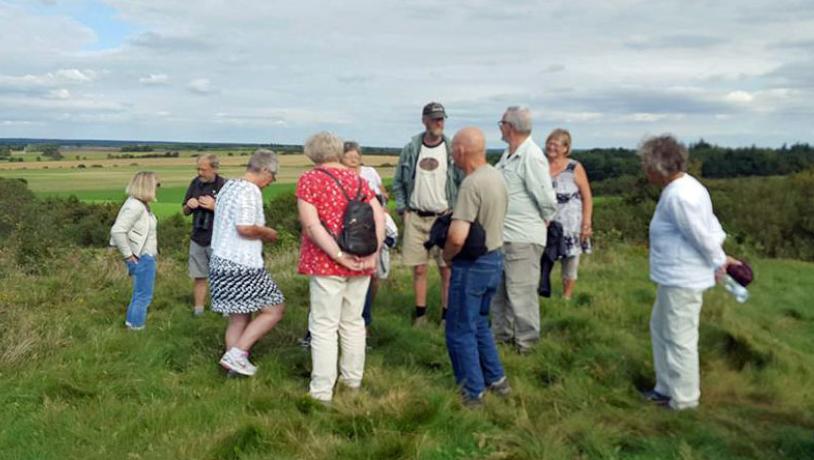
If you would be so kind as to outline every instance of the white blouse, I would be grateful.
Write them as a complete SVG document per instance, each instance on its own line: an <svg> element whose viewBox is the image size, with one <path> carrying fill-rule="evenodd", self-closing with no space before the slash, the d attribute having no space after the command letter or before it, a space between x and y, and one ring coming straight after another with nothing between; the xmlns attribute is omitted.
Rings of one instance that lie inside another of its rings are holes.
<svg viewBox="0 0 814 460"><path fill-rule="evenodd" d="M253 183L239 179L227 181L218 194L214 216L213 234L211 244L213 255L243 265L254 268L260 268L264 266L262 255L262 241L258 239L251 239L241 236L237 231L237 225L265 225L265 218L263 208L263 199L260 189Z"/></svg>

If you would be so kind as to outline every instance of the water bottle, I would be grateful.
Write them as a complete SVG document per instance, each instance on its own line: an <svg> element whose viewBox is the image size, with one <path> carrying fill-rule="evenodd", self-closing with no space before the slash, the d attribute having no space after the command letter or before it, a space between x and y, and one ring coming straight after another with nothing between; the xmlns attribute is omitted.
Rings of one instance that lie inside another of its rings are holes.
<svg viewBox="0 0 814 460"><path fill-rule="evenodd" d="M732 294L735 299L738 303L745 303L749 297L749 293L747 289L736 281L729 275L725 275L724 285L727 291Z"/></svg>

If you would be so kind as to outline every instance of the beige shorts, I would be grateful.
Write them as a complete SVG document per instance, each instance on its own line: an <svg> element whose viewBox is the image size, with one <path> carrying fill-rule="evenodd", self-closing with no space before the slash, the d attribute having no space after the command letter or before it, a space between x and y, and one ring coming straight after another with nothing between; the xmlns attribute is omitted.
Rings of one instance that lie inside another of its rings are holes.
<svg viewBox="0 0 814 460"><path fill-rule="evenodd" d="M442 257L442 252L440 248L434 247L429 251L424 248L423 243L428 240L431 227L437 217L434 216L422 217L414 212L406 211L404 214L404 233L402 251L403 265L408 266L427 265L431 259L434 259L439 267L447 267Z"/></svg>

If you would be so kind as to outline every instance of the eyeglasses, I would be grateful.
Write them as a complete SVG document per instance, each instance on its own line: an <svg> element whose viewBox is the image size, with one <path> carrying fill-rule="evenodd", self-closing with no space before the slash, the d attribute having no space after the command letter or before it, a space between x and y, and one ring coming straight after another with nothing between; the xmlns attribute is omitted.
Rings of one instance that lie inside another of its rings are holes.
<svg viewBox="0 0 814 460"><path fill-rule="evenodd" d="M508 124L508 122L504 120L501 120L497 122L498 127L502 127L504 124Z"/></svg>

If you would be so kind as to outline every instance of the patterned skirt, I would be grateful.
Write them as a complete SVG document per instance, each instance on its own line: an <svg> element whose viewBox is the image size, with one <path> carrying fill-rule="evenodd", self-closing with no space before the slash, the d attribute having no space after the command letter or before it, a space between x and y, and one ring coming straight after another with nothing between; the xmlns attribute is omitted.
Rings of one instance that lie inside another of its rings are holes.
<svg viewBox="0 0 814 460"><path fill-rule="evenodd" d="M275 282L264 268L256 268L243 265L213 255L209 267L209 281L212 303L211 310L225 315L234 314L246 314L255 312L265 307L282 304L286 301L284 296Z"/></svg>

